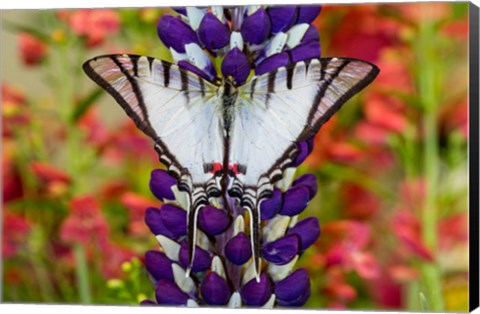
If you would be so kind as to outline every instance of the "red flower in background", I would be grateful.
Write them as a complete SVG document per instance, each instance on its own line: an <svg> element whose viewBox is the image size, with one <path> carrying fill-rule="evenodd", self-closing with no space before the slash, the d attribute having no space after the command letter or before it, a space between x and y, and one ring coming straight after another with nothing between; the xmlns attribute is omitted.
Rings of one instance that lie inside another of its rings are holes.
<svg viewBox="0 0 480 314"><path fill-rule="evenodd" d="M52 165L45 162L34 161L36 162L31 162L29 166L34 175L44 184L41 190L45 190L48 193L52 195L60 195L67 191L68 185L72 182L68 174Z"/></svg>
<svg viewBox="0 0 480 314"><path fill-rule="evenodd" d="M150 199L138 194L128 192L121 195L121 202L125 207L129 209L130 218L129 221L129 231L132 235L141 236L149 236L150 232L144 221L145 211L148 207L158 207L158 202Z"/></svg>
<svg viewBox="0 0 480 314"><path fill-rule="evenodd" d="M123 275L121 267L120 267L122 263L130 260L137 255L129 248L121 246L108 242L102 245L102 263L101 267L104 278L108 279L117 278L121 277Z"/></svg>
<svg viewBox="0 0 480 314"><path fill-rule="evenodd" d="M74 33L81 36L85 36L87 40L87 46L92 47L102 44L105 38L112 35L118 31L120 26L120 19L118 14L116 11L108 9L82 9L72 12L68 17L68 23Z"/></svg>
<svg viewBox="0 0 480 314"><path fill-rule="evenodd" d="M347 183L342 186L340 193L341 198L345 201L344 209L346 214L349 218L356 219L367 219L371 217L377 213L380 207L380 201L376 195L369 191L365 189L359 185L351 183Z"/></svg>
<svg viewBox="0 0 480 314"><path fill-rule="evenodd" d="M24 125L29 121L29 111L26 103L26 99L23 93L9 85L3 82L1 87L2 105L2 134L3 138L9 138L13 137L15 130Z"/></svg>
<svg viewBox="0 0 480 314"><path fill-rule="evenodd" d="M109 227L103 215L102 216L100 205L94 197L87 195L88 196L77 197L73 198L70 203L70 213L63 223L60 230L60 236L63 241L70 243L77 243L86 246L93 243L102 244L106 243L108 239Z"/></svg>
<svg viewBox="0 0 480 314"><path fill-rule="evenodd" d="M30 66L36 65L40 63L46 56L47 50L47 45L39 39L31 34L27 33L20 33L18 38L19 42L19 47L21 58L25 65Z"/></svg>
<svg viewBox="0 0 480 314"><path fill-rule="evenodd" d="M17 214L9 213L4 207L3 212L3 221L2 250L2 254L3 258L9 258L16 254L19 251L25 251L24 247L26 243L30 231L32 227L31 222L21 215Z"/></svg>

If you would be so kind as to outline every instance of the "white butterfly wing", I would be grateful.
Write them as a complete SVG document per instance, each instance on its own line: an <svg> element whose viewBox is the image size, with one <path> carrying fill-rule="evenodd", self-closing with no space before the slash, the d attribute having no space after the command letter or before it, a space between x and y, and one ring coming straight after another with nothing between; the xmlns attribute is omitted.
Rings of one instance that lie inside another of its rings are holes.
<svg viewBox="0 0 480 314"><path fill-rule="evenodd" d="M251 214L252 245L257 252L254 252L258 270L260 251L258 228L260 221L258 210L261 201L271 195L274 182L282 178L283 171L292 164L298 152L297 143L306 140L317 133L320 128L345 102L371 82L377 75L379 71L375 65L360 60L332 58L334 59L315 59L290 65L257 77L241 88L237 102L230 144L229 165L240 165L243 172L235 174L230 193L241 198L241 203Z"/></svg>
<svg viewBox="0 0 480 314"><path fill-rule="evenodd" d="M179 180L179 188L190 195L190 203L188 237L192 257L195 238L197 211L208 202L208 196L221 193L216 175L212 170L212 164L224 161L224 143L221 122L221 102L216 94L217 86L184 69L170 63L148 57L129 55L110 55L98 57L84 63L84 69L88 76L112 95L141 130L155 141L155 147L160 156L160 159Z"/></svg>

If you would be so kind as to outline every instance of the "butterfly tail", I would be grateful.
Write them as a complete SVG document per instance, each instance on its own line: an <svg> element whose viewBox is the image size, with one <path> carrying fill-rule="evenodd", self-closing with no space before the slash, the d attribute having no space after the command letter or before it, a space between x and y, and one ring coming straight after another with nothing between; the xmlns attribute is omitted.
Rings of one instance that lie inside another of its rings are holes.
<svg viewBox="0 0 480 314"><path fill-rule="evenodd" d="M189 277L193 267L198 230L198 214L201 208L203 208L207 203L207 198L204 190L195 190L191 198L190 205L187 218L187 233L188 255L188 266L186 272L186 276Z"/></svg>
<svg viewBox="0 0 480 314"><path fill-rule="evenodd" d="M246 190L244 196L242 200L242 206L245 210L249 212L250 218L250 237L254 267L256 281L259 282L260 281L261 261L261 246L260 231L261 223L259 210L258 203L255 198L248 198L249 194Z"/></svg>

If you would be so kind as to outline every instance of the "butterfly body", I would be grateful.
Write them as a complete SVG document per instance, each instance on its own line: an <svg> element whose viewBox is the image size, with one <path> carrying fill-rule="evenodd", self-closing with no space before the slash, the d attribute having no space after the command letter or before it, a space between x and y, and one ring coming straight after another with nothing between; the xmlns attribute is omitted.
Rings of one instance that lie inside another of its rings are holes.
<svg viewBox="0 0 480 314"><path fill-rule="evenodd" d="M257 278L260 271L260 203L272 195L275 182L281 179L285 170L293 165L299 152L298 143L307 140L316 134L320 128L346 101L372 81L380 71L374 65L360 60L335 58L315 59L297 62L251 79L238 87L230 76L214 83L176 65L149 57L129 55L109 55L95 58L86 62L83 67L88 76L113 96L142 131L153 139L161 161L178 180L178 189L189 194L188 231L189 255L193 257L196 240L197 216L199 210L209 203L209 198L221 198L227 207L227 198L235 198L239 206L249 213L250 235Z"/></svg>

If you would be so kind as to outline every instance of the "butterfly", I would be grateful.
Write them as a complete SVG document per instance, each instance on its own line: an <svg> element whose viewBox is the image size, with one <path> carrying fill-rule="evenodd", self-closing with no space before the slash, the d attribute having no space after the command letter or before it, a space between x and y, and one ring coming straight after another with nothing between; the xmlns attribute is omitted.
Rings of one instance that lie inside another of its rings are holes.
<svg viewBox="0 0 480 314"><path fill-rule="evenodd" d="M379 72L379 68L369 62L346 58L324 58L301 61L252 78L242 85L237 87L233 78L227 77L215 82L209 81L186 69L165 61L145 56L119 54L96 57L84 63L83 68L87 75L110 94L133 120L138 128L152 139L160 160L178 181L178 189L188 194L187 235L189 258L188 274L192 266L197 234L198 211L209 202L209 198L234 198L243 209L249 213L250 233L253 260L257 281L259 277L261 259L260 248L260 204L272 195L275 183L282 178L284 170L291 166L299 152L297 143L307 140L316 134L324 123L349 99L373 81Z"/></svg>

